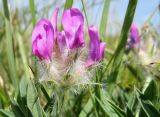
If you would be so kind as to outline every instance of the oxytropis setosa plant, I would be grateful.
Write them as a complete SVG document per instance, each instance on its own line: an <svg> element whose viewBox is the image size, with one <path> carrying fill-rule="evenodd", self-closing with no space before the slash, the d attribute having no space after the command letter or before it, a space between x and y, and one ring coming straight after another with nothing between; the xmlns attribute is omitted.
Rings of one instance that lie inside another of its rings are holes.
<svg viewBox="0 0 160 117"><path fill-rule="evenodd" d="M129 36L127 42L126 49L132 49L138 47L140 43L140 34L138 28L138 27L134 22L131 26Z"/></svg>
<svg viewBox="0 0 160 117"><path fill-rule="evenodd" d="M104 58L105 44L105 43L100 41L100 38L97 29L93 26L88 27L88 32L90 39L89 43L89 47L85 45L84 26L84 19L83 15L77 8L73 8L64 10L61 23L63 27L61 31L57 29L57 23L58 7L53 13L52 17L50 20L46 19L41 19L36 25L33 31L32 36L32 51L34 55L38 57L38 64L39 76L41 81L47 81L47 80L56 82L57 84L64 85L68 85L83 84L88 83L93 74L92 72L94 67Z"/></svg>

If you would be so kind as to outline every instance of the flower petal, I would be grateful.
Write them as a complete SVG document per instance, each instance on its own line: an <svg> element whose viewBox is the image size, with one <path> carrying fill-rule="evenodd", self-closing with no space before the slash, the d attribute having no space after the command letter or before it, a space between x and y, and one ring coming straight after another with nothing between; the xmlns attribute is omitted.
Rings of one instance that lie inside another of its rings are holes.
<svg viewBox="0 0 160 117"><path fill-rule="evenodd" d="M37 43L37 49L40 55L44 57L42 58L49 60L49 56L46 48L47 48L46 41L44 39L40 39Z"/></svg>
<svg viewBox="0 0 160 117"><path fill-rule="evenodd" d="M140 40L140 36L137 25L136 24L132 24L131 26L130 33L130 37L133 43L138 43Z"/></svg>
<svg viewBox="0 0 160 117"><path fill-rule="evenodd" d="M99 60L100 48L100 42L99 35L96 28L92 26L91 27L90 26L88 30L90 39L89 48L89 58L94 61L98 61Z"/></svg>
<svg viewBox="0 0 160 117"><path fill-rule="evenodd" d="M84 18L82 14L79 10L75 8L70 8L72 9L68 9L64 11L62 19L62 23L63 27L66 37L66 41L68 48L72 49L77 48L83 47L84 45Z"/></svg>
<svg viewBox="0 0 160 117"><path fill-rule="evenodd" d="M105 49L106 43L105 42L101 42L100 45L100 56L99 60L102 60L104 57Z"/></svg>
<svg viewBox="0 0 160 117"><path fill-rule="evenodd" d="M53 28L51 24L48 20L44 19L41 19L37 24L34 29L32 33L32 50L33 54L37 56L40 60L44 59L48 60L52 57L51 56L53 49L53 41L54 35Z"/></svg>
<svg viewBox="0 0 160 117"><path fill-rule="evenodd" d="M89 37L90 37L89 48L89 53L85 66L87 67L92 65L95 64L95 63L101 61L104 57L105 44L106 46L105 42L100 42L100 38L97 30L94 26L90 26L88 29Z"/></svg>
<svg viewBox="0 0 160 117"><path fill-rule="evenodd" d="M131 26L130 31L129 37L128 38L126 47L127 49L134 48L140 41L140 36L137 25L133 23Z"/></svg>
<svg viewBox="0 0 160 117"><path fill-rule="evenodd" d="M63 53L65 48L66 48L66 44L65 35L64 31L60 32L58 32L58 37L57 35L58 40L57 38L59 48L60 48L61 53Z"/></svg>

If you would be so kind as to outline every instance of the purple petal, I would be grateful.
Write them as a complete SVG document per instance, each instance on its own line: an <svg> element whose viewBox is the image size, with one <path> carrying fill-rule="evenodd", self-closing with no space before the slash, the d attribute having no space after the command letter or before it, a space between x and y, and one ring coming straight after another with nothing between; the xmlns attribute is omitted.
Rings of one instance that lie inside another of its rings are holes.
<svg viewBox="0 0 160 117"><path fill-rule="evenodd" d="M133 42L138 43L140 40L140 36L137 25L136 24L132 24L130 31L130 37Z"/></svg>
<svg viewBox="0 0 160 117"><path fill-rule="evenodd" d="M47 48L46 41L44 39L40 39L37 43L37 49L40 55L43 55L42 59L43 58L44 58L48 60L49 60L49 56L46 48Z"/></svg>
<svg viewBox="0 0 160 117"><path fill-rule="evenodd" d="M99 57L100 49L100 42L99 35L96 28L92 26L88 28L90 29L88 30L90 39L89 48L89 58L93 60L94 61L98 61Z"/></svg>
<svg viewBox="0 0 160 117"><path fill-rule="evenodd" d="M94 26L90 26L88 30L90 39L89 48L89 53L88 58L86 62L86 66L89 66L103 59L104 58L104 54L105 46L106 45L105 42L100 42L100 40L99 35L97 30Z"/></svg>
<svg viewBox="0 0 160 117"><path fill-rule="evenodd" d="M32 47L32 51L34 54L34 55L38 56L40 60L42 60L41 56L37 48L37 40L35 40L34 42L33 40Z"/></svg>
<svg viewBox="0 0 160 117"><path fill-rule="evenodd" d="M140 41L140 36L137 25L133 23L131 26L130 30L130 34L127 42L126 48L130 49L128 48L134 48Z"/></svg>
<svg viewBox="0 0 160 117"><path fill-rule="evenodd" d="M84 18L82 14L79 10L75 8L70 8L72 9L68 9L64 11L62 19L62 23L63 27L66 37L66 41L68 48L73 49L77 48L84 47Z"/></svg>
<svg viewBox="0 0 160 117"><path fill-rule="evenodd" d="M41 19L37 24L33 30L32 35L32 50L33 54L37 56L40 60L44 59L48 60L51 59L51 55L53 50L53 43L54 33L53 28L51 24L48 20L44 19Z"/></svg>
<svg viewBox="0 0 160 117"><path fill-rule="evenodd" d="M106 43L105 42L101 42L100 45L100 58L98 59L102 60L104 57L105 49Z"/></svg>
<svg viewBox="0 0 160 117"><path fill-rule="evenodd" d="M58 32L57 41L58 41L58 45L60 49L61 53L63 53L65 48L66 48L66 45L65 34L63 30L62 32Z"/></svg>

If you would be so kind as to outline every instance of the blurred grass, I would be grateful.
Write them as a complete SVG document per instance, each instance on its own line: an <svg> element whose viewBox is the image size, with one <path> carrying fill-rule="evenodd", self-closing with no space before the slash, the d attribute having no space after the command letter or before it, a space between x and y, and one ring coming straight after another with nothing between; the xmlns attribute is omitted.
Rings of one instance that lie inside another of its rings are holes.
<svg viewBox="0 0 160 117"><path fill-rule="evenodd" d="M14 86L16 91L18 90L18 81L16 69L15 59L14 52L13 42L12 35L11 25L10 20L10 16L8 6L8 2L7 0L3 0L3 6L5 18L5 23L6 39L7 43L6 44L7 48L6 46L7 51L8 61L8 66L10 73L9 72L10 78Z"/></svg>
<svg viewBox="0 0 160 117"><path fill-rule="evenodd" d="M87 16L86 12L85 5L83 0L81 0L82 5L85 16L87 27L89 27L88 19Z"/></svg>
<svg viewBox="0 0 160 117"><path fill-rule="evenodd" d="M32 18L32 22L33 26L35 26L36 20L35 11L35 7L34 0L29 0L30 10Z"/></svg>
<svg viewBox="0 0 160 117"><path fill-rule="evenodd" d="M24 46L21 35L18 33L18 30L16 36L18 42L19 48L19 49L21 56L24 68L26 78L30 78L29 69L27 60L26 53L24 47Z"/></svg>
<svg viewBox="0 0 160 117"><path fill-rule="evenodd" d="M105 1L102 14L100 25L100 31L102 40L105 40L102 38L106 37L104 35L106 34L106 30L108 18L109 8L110 4L110 0L105 0Z"/></svg>

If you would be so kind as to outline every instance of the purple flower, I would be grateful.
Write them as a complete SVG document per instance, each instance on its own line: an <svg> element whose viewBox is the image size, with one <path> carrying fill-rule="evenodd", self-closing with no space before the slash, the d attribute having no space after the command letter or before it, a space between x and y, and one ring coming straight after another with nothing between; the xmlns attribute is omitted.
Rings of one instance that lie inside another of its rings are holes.
<svg viewBox="0 0 160 117"><path fill-rule="evenodd" d="M46 60L51 60L52 50L53 52L53 47L54 31L52 25L53 24L49 23L51 22L45 19L41 19L36 25L32 33L32 50L33 54L39 58L41 60L45 59Z"/></svg>
<svg viewBox="0 0 160 117"><path fill-rule="evenodd" d="M70 50L75 50L84 47L85 42L84 37L84 19L83 15L78 9L74 8L69 9L65 10L63 14L62 19L63 30L60 32L57 28L57 23L58 9L57 7L55 11L54 11L50 21L46 19L42 19L38 22L33 31L32 36L32 50L33 54L39 58L41 60L51 60L52 54L55 59L57 58L60 59L62 58L67 59ZM88 30L90 38L89 51L89 53L86 64L90 66L91 65L102 60L104 56L105 43L100 41L98 32L95 27L91 26Z"/></svg>
<svg viewBox="0 0 160 117"><path fill-rule="evenodd" d="M100 41L100 38L97 29L93 26L92 26L88 28L89 38L90 36L89 48L87 48L89 51L88 56L85 56L85 49L81 49L83 48L85 44L84 33L84 19L83 15L78 9L74 8L69 9L65 10L64 11L62 18L62 24L63 28L62 30L58 30L57 25L57 18L59 9L57 8L56 8L50 20L46 19L42 19L38 22L33 30L32 35L32 50L33 54L39 58L40 62L39 72L43 71L44 72L40 74L41 80L53 80L57 83L60 84L67 86L77 84L75 83L79 84L80 82L85 83L90 79L90 73L87 72L91 70L92 70L92 65L97 63L103 59L104 57L105 47L105 43ZM67 75L67 80L66 78Z"/></svg>
<svg viewBox="0 0 160 117"><path fill-rule="evenodd" d="M54 32L54 41L55 39L54 45L54 49L53 47L54 51L53 49L54 55L55 59L56 57L60 57L64 58L64 54L66 53L67 54L65 51L67 46L66 45L66 39L65 32L63 30L60 32L57 27L57 20L59 8L56 8L54 12L53 13L51 20L50 20L54 29L55 29Z"/></svg>
<svg viewBox="0 0 160 117"><path fill-rule="evenodd" d="M132 24L130 30L130 34L127 42L127 46L125 47L130 48L134 48L140 41L140 36L137 25L136 24Z"/></svg>
<svg viewBox="0 0 160 117"><path fill-rule="evenodd" d="M62 23L65 34L66 42L68 48L71 49L75 49L79 48L84 47L84 42L85 44L84 37L84 18L82 14L79 10L75 8L70 8L72 9L68 9L64 11L62 19Z"/></svg>
<svg viewBox="0 0 160 117"><path fill-rule="evenodd" d="M57 40L59 49L62 55L63 53L64 55L64 52L66 48L66 45L65 34L63 30L62 32L58 32L57 35Z"/></svg>
<svg viewBox="0 0 160 117"><path fill-rule="evenodd" d="M90 26L88 30L90 39L89 48L89 53L88 58L86 64L86 66L89 66L96 63L96 62L100 61L104 58L105 46L106 45L105 42L100 42L100 40L99 35L97 30L94 26Z"/></svg>

